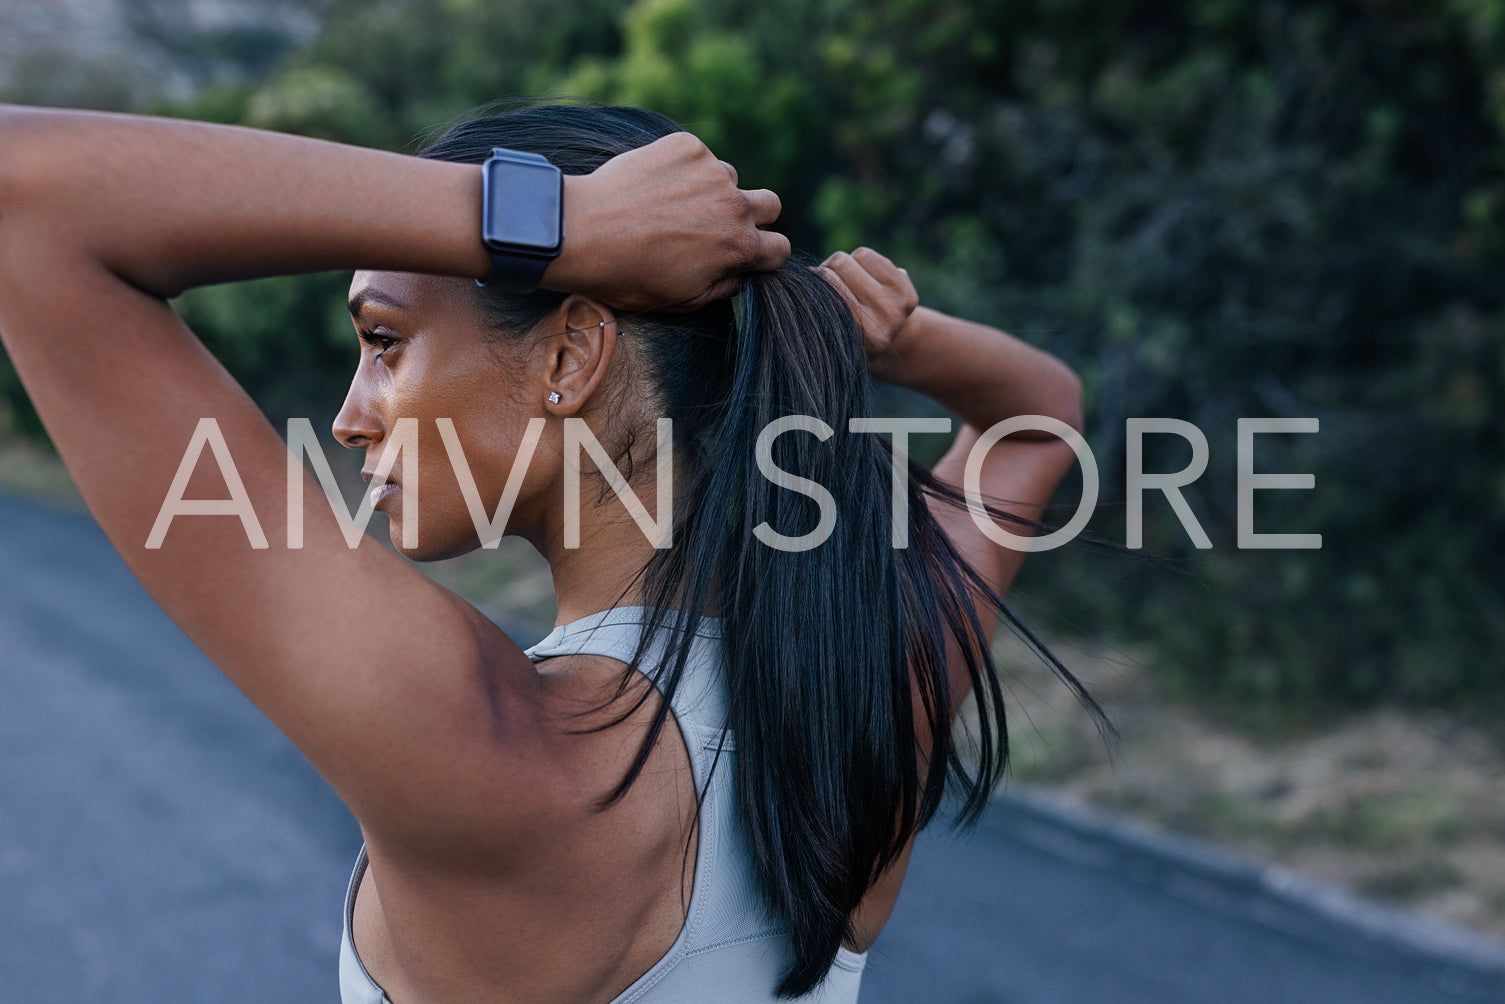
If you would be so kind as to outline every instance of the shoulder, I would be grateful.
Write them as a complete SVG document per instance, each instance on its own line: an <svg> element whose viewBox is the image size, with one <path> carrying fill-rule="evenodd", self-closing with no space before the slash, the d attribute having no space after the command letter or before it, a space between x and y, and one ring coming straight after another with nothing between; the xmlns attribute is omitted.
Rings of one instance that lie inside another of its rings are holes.
<svg viewBox="0 0 1505 1004"><path fill-rule="evenodd" d="M542 839L555 844L597 826L613 790L627 773L649 735L662 697L640 673L625 677L623 661L593 654L564 654L531 663L499 629L476 612L474 663L466 672L474 677L472 706L446 720L433 720L427 736L414 736L406 758L421 774L419 799L391 791L377 812L356 813L368 835L389 847L399 844L428 858L455 853L466 858L477 852L515 858ZM677 792L690 773L672 716L648 752L642 777L613 808L646 818L678 803ZM622 813L607 813L621 823ZM401 788L414 788L411 778Z"/></svg>

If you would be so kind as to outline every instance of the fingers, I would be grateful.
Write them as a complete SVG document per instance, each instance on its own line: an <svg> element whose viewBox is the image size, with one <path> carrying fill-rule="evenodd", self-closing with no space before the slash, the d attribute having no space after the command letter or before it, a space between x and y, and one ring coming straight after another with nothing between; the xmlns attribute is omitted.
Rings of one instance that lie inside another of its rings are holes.
<svg viewBox="0 0 1505 1004"><path fill-rule="evenodd" d="M845 253L839 252L830 257L821 268L828 275L844 298L856 322L863 333L865 342L876 344L891 336L890 324L886 317L885 299L891 299L873 277Z"/></svg>
<svg viewBox="0 0 1505 1004"><path fill-rule="evenodd" d="M907 271L894 264L890 259L873 249L863 245L851 253L851 258L860 265L881 284L900 291L910 286Z"/></svg>
<svg viewBox="0 0 1505 1004"><path fill-rule="evenodd" d="M740 278L726 278L715 283L699 298L690 305L690 309L697 309L709 303L735 295L740 289Z"/></svg>
<svg viewBox="0 0 1505 1004"><path fill-rule="evenodd" d="M754 225L762 227L770 226L779 218L779 214L784 211L784 203L780 201L778 195L765 188L756 188L742 193L747 200L747 209Z"/></svg>
<svg viewBox="0 0 1505 1004"><path fill-rule="evenodd" d="M840 259L854 262L880 282L890 286L902 284L903 277L907 277L907 271L899 267L884 255L869 247L862 246L848 254L844 252L836 252L828 260Z"/></svg>
<svg viewBox="0 0 1505 1004"><path fill-rule="evenodd" d="M791 244L787 236L774 231L756 230L756 246L752 260L748 267L752 271L768 271L778 268L789 258L792 252Z"/></svg>
<svg viewBox="0 0 1505 1004"><path fill-rule="evenodd" d="M847 304L848 308L855 314L858 309L857 301L849 288L838 273L829 267L830 258L815 269L825 280L833 286Z"/></svg>
<svg viewBox="0 0 1505 1004"><path fill-rule="evenodd" d="M868 247L860 247L848 255L838 251L828 261L839 259L849 263L846 272L859 273L871 280L871 284L859 282L853 289L871 296L876 288L886 291L889 301L907 314L918 306L918 294L906 270L897 266L889 259L880 253Z"/></svg>
<svg viewBox="0 0 1505 1004"><path fill-rule="evenodd" d="M879 303L886 295L884 284L852 254L837 252L828 258L825 265L838 275L854 298L861 303Z"/></svg>
<svg viewBox="0 0 1505 1004"><path fill-rule="evenodd" d="M792 252L790 241L785 235L772 231L756 229L752 257L747 266L750 270L761 271L776 269L786 261ZM775 192L765 189L743 191L750 220L754 227L759 228L770 225L776 221L781 212L781 201Z"/></svg>
<svg viewBox="0 0 1505 1004"><path fill-rule="evenodd" d="M869 271L878 272L897 269L890 259L870 247L862 246L851 252L851 257Z"/></svg>

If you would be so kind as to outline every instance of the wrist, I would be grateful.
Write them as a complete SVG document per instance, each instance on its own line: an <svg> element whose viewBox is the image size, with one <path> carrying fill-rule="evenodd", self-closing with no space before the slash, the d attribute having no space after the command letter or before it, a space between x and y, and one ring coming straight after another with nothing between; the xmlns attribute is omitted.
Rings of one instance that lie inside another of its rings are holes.
<svg viewBox="0 0 1505 1004"><path fill-rule="evenodd" d="M549 265L561 252L564 240L563 175L560 169L541 154L495 146L482 166L481 238L492 262L486 277L476 282L501 293L526 294L538 289Z"/></svg>
<svg viewBox="0 0 1505 1004"><path fill-rule="evenodd" d="M891 341L883 355L872 361L871 368L876 379L888 384L923 393L927 393L928 373L935 361L934 326L938 313L923 306L917 306Z"/></svg>
<svg viewBox="0 0 1505 1004"><path fill-rule="evenodd" d="M564 237L560 252L548 265L540 283L540 288L558 292L584 292L591 273L591 239L598 231L590 219L593 206L593 195L590 175L564 175L563 180L563 229Z"/></svg>

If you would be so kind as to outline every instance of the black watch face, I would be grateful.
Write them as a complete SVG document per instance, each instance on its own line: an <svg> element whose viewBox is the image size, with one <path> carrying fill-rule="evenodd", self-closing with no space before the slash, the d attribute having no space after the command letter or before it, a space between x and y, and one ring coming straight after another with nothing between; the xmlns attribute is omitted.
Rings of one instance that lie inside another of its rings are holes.
<svg viewBox="0 0 1505 1004"><path fill-rule="evenodd" d="M512 250L547 254L558 251L561 241L560 233L562 180L558 170L548 165L492 159L487 164L485 215L483 221L483 240L497 250Z"/></svg>

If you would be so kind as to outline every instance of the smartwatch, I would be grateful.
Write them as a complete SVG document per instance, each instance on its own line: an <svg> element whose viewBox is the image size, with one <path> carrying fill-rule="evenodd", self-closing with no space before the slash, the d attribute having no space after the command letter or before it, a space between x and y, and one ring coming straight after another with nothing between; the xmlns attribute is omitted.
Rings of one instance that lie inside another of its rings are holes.
<svg viewBox="0 0 1505 1004"><path fill-rule="evenodd" d="M561 252L564 235L563 212L563 177L560 169L540 155L496 147L483 165L481 236L493 264L486 280L476 280L478 285L510 293L527 293L536 290L549 263Z"/></svg>

